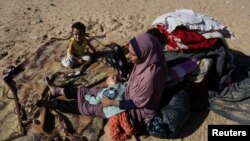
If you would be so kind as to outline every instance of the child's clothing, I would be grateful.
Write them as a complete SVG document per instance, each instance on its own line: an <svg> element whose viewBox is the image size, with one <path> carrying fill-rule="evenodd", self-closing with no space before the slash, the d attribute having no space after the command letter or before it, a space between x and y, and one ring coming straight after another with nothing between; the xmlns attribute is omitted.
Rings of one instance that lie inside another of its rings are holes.
<svg viewBox="0 0 250 141"><path fill-rule="evenodd" d="M100 104L102 100L105 93L107 93L107 91L113 91L110 93L114 93L115 96L111 96L116 100L120 100L124 99L123 97L125 92L126 86L128 84L124 83L120 83L113 85L107 88L102 89L96 96L91 96L90 94L86 94L85 97L85 98L90 104L95 105ZM108 118L112 117L112 116L125 111L125 110L120 109L118 106L108 106L103 108L103 111L106 117Z"/></svg>
<svg viewBox="0 0 250 141"><path fill-rule="evenodd" d="M133 126L130 121L129 118L129 116L127 112L123 112L121 113L111 117L109 120L109 125L110 135L112 140L116 141L120 140L119 141L128 139L134 132L134 130ZM122 127L122 131L121 129Z"/></svg>
<svg viewBox="0 0 250 141"><path fill-rule="evenodd" d="M70 40L72 43L73 48L72 46L72 48L68 48L67 51L67 56L61 59L63 60L61 61L63 66L66 67L73 67L73 65L77 63L75 59L72 55L74 55L74 56L83 60L89 62L91 61L91 57L85 53L85 49L87 45L87 39L84 39L82 45L80 45L76 42L74 38L71 38Z"/></svg>
<svg viewBox="0 0 250 141"><path fill-rule="evenodd" d="M130 118L128 114L125 110L123 110L116 106L108 106L103 108L103 111L106 117L109 118L109 127L110 133L112 140L125 140L132 135L134 131L133 126L130 120ZM99 92L96 96L92 96L88 94L85 95L85 99L91 104L95 104L94 105L101 103L103 96L106 96L110 98L110 99L121 100L125 98L123 97L126 89L127 83L119 83L106 88L105 88Z"/></svg>
<svg viewBox="0 0 250 141"><path fill-rule="evenodd" d="M80 45L76 42L74 38L71 38L70 41L72 42L73 48L68 48L67 51L67 55L71 54L71 53L76 56L81 56L85 54L84 52L87 45L87 41L88 40L84 39L82 45Z"/></svg>

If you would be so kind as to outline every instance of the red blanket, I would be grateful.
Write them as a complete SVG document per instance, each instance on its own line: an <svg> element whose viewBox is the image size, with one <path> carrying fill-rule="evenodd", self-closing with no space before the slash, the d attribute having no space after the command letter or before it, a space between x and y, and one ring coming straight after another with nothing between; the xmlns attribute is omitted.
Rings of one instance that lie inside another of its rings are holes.
<svg viewBox="0 0 250 141"><path fill-rule="evenodd" d="M199 49L210 48L216 43L217 39L207 39L204 37L199 33L197 31L189 30L183 27L179 27L174 30L174 31L170 33L166 31L166 29L165 25L157 25L157 27L161 33L162 32L165 36L167 41L167 45L165 47L167 51L172 51L191 50L195 50Z"/></svg>

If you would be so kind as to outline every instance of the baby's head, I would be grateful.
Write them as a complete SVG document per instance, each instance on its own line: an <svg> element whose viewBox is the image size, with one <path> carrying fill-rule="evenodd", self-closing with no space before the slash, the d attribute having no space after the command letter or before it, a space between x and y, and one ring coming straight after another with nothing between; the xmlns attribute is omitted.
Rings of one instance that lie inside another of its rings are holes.
<svg viewBox="0 0 250 141"><path fill-rule="evenodd" d="M76 41L80 41L83 40L84 36L85 36L85 32L86 28L84 24L80 22L77 22L75 23L71 26L72 30L72 34Z"/></svg>
<svg viewBox="0 0 250 141"><path fill-rule="evenodd" d="M120 82L120 78L119 75L115 74L111 74L106 80L107 85L110 86L116 84Z"/></svg>

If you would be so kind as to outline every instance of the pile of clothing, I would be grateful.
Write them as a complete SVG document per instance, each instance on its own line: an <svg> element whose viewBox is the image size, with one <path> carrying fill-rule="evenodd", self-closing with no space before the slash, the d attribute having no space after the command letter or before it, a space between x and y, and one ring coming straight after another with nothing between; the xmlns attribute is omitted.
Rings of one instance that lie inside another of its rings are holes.
<svg viewBox="0 0 250 141"><path fill-rule="evenodd" d="M164 54L168 64L168 74L166 80L167 81L165 91L168 98L162 102L162 107L158 115L151 122L147 129L150 135L162 138L169 137L175 137L183 124L187 120L191 110L194 106L198 109L204 106L204 105L193 105L193 101L194 97L200 99L208 97L208 91L213 91L220 92L232 83L231 78L231 74L235 69L234 56L230 51L225 39L226 38L234 39L233 33L225 26L221 24L215 19L203 14L196 13L188 9L181 9L163 15L156 18L152 24L157 28L153 28L147 31L157 38L164 47ZM175 92L170 90L179 90Z"/></svg>
<svg viewBox="0 0 250 141"><path fill-rule="evenodd" d="M208 79L214 82L213 89L222 89L225 82L228 83L230 82L230 76L235 67L233 63L234 57L229 51L229 48L225 39L226 38L234 39L234 35L227 27L221 24L213 18L203 14L196 13L192 10L188 9L181 9L174 12L167 13L163 15L158 17L153 21L153 25L157 27L152 30L148 30L148 32L156 37L161 43L165 47L163 48L165 56L168 63L169 71L167 78L168 85L171 84L171 86L178 81L183 81L183 78L189 75L188 79L192 82L197 83L202 83L208 73L211 73L214 77Z"/></svg>
<svg viewBox="0 0 250 141"><path fill-rule="evenodd" d="M193 50L208 48L211 48L216 42L218 37L219 38L229 38L233 39L234 37L233 33L225 26L224 26L217 21L213 18L203 14L195 13L191 10L187 9L181 9L179 10L174 11L176 12L171 12L158 17L153 21L153 25L156 25L158 29L161 33L163 33L166 38L167 42L165 49L168 51Z"/></svg>

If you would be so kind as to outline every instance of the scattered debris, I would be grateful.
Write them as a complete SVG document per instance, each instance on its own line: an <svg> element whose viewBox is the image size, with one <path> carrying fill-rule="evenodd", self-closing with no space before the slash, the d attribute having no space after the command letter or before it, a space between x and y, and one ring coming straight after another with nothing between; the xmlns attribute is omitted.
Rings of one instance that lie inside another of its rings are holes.
<svg viewBox="0 0 250 141"><path fill-rule="evenodd" d="M2 52L4 53L0 53L0 60L4 58L4 57L8 55L8 52Z"/></svg>
<svg viewBox="0 0 250 141"><path fill-rule="evenodd" d="M57 6L55 4L51 3L49 4L52 6Z"/></svg>
<svg viewBox="0 0 250 141"><path fill-rule="evenodd" d="M39 23L43 22L43 21L38 15L35 19L35 23Z"/></svg>
<svg viewBox="0 0 250 141"><path fill-rule="evenodd" d="M48 38L48 35L43 35L42 38L44 40Z"/></svg>

